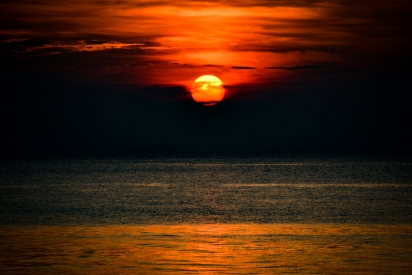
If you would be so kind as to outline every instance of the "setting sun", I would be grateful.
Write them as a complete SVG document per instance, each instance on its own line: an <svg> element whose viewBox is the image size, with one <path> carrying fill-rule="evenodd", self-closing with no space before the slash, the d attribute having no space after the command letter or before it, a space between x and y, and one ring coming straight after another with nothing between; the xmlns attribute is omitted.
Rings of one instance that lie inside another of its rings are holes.
<svg viewBox="0 0 412 275"><path fill-rule="evenodd" d="M211 75L203 75L195 80L195 81L192 85L191 90L192 96L195 101L201 103L205 106L212 106L219 102L223 99L225 92L223 85L223 83L220 79L215 76Z"/></svg>

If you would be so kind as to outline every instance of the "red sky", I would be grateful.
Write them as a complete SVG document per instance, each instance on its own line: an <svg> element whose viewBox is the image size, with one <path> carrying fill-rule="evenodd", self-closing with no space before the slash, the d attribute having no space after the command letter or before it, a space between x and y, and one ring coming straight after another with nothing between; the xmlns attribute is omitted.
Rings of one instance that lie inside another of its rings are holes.
<svg viewBox="0 0 412 275"><path fill-rule="evenodd" d="M2 54L42 55L53 54L63 54L80 51L107 51L111 49L122 49L127 57L126 63L117 65L160 66L161 71L168 70L171 63L176 63L197 66L208 64L225 66L221 69L212 69L230 83L262 81L255 79L256 71L250 72L230 70L234 66L256 67L263 76L277 77L278 72L267 72L262 69L273 66L360 66L365 67L388 57L408 53L412 40L407 31L412 22L409 15L412 9L406 0L389 1L123 1L47 1L23 1L2 1L0 8L2 12L0 33ZM189 83L199 72L180 74L169 79L161 76L154 81Z"/></svg>

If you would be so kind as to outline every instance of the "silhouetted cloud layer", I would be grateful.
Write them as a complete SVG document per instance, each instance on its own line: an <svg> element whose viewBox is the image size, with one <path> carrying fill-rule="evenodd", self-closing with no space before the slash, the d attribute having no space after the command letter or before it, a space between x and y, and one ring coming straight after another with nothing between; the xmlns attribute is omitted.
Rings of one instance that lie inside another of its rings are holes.
<svg viewBox="0 0 412 275"><path fill-rule="evenodd" d="M328 66L321 66L303 65L299 65L295 66L274 66L264 68L266 69L275 69L292 70L300 70L321 69L328 68Z"/></svg>
<svg viewBox="0 0 412 275"><path fill-rule="evenodd" d="M122 43L114 41L106 42L95 40L68 41L64 43L59 41L47 41L24 39L8 39L0 42L0 53L13 54L26 54L37 55L48 54L69 53L73 52L96 51L119 49L125 49L142 48L146 44L140 43Z"/></svg>
<svg viewBox="0 0 412 275"><path fill-rule="evenodd" d="M111 49L129 49L135 47L151 50L183 49L187 51L196 51L200 49L221 49L233 51L256 51L279 52L304 51L339 52L343 55L353 56L354 52L358 58L365 54L371 55L379 53L386 55L395 50L405 53L412 44L412 37L405 35L412 23L411 14L412 8L407 0L387 1L300 1L254 1L250 0L201 2L193 1L105 1L58 1L40 0L35 2L27 0L1 2L0 7L3 13L0 22L2 28L1 37L1 50L3 54L12 52L29 53L44 51L42 53L63 53L77 51L97 51Z"/></svg>
<svg viewBox="0 0 412 275"><path fill-rule="evenodd" d="M233 66L230 68L234 69L238 69L253 70L257 68L246 66Z"/></svg>

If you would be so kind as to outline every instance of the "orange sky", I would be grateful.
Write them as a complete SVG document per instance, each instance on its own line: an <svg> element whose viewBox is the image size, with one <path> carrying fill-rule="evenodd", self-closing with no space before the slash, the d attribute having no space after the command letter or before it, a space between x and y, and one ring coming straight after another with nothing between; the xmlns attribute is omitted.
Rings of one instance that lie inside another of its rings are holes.
<svg viewBox="0 0 412 275"><path fill-rule="evenodd" d="M144 71L146 80L155 84L176 84L188 86L200 74L218 74L227 86L249 83L260 83L278 78L284 74L278 70L297 67L301 69L348 67L362 64L377 56L385 56L395 48L401 54L412 39L398 34L404 31L404 23L393 19L405 12L396 5L377 1L361 3L354 1L276 1L252 0L202 2L192 1L52 1L46 0L34 1L2 1L0 8L4 14L0 22L3 27L0 31L2 54L23 54L36 55L63 54L73 52L123 50L128 59L122 64L111 64L117 73L128 71L124 66L140 66L133 71L139 75ZM392 11L394 18L381 15ZM170 72L170 66L174 70L179 67L178 73ZM189 70L180 66L192 66ZM391 43L382 43L390 39ZM121 81L130 82L126 78Z"/></svg>

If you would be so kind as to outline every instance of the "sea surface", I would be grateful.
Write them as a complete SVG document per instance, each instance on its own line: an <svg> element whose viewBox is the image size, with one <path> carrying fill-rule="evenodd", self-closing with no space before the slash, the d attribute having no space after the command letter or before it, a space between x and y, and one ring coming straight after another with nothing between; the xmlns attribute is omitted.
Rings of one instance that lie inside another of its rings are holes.
<svg viewBox="0 0 412 275"><path fill-rule="evenodd" d="M412 274L412 158L401 157L320 155L240 156L162 156L47 159L5 160L0 162L0 274Z"/></svg>

